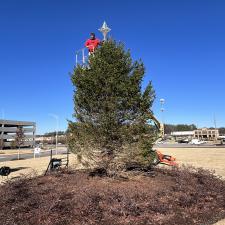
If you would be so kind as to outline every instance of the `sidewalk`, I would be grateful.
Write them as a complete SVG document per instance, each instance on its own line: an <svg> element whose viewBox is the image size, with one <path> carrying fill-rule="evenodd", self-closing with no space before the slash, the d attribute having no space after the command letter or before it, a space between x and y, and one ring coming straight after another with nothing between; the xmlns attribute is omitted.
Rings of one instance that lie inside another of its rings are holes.
<svg viewBox="0 0 225 225"><path fill-rule="evenodd" d="M16 155L18 154L18 150L20 149L7 149L8 150L0 150L0 157L2 156L6 157L4 156ZM33 154L34 152L34 148L31 148L27 149L22 149L21 148L19 152L21 154ZM47 152L51 150L52 149L41 149L41 152ZM64 147L60 147L59 149L58 147L58 150L62 150L66 149Z"/></svg>
<svg viewBox="0 0 225 225"><path fill-rule="evenodd" d="M5 150L0 150L0 156L10 155L17 154L18 154L18 149L14 149L10 150L12 149L8 150L9 149ZM20 149L20 154L27 153L33 153L33 149Z"/></svg>

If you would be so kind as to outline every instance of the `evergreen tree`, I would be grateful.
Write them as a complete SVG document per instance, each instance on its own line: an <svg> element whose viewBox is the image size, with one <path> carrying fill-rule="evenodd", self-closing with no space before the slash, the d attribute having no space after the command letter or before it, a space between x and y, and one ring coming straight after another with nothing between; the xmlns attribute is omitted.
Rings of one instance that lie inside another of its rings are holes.
<svg viewBox="0 0 225 225"><path fill-rule="evenodd" d="M90 56L87 67L77 66L71 76L74 87L74 115L76 122L69 121L69 148L78 155L80 160L87 165L91 163L100 164L105 167L114 166L119 167L126 162L133 161L148 165L153 159L150 150L155 139L156 135L154 128L150 123L152 113L151 109L155 96L151 81L147 86L143 92L141 85L145 71L143 63L137 61L133 62L129 51L126 51L123 45L112 40L107 41Z"/></svg>

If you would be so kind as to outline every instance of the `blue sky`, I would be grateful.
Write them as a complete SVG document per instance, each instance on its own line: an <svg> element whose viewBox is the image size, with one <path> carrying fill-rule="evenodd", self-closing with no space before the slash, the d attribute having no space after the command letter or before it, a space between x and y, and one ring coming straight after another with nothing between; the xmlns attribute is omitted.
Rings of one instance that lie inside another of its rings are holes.
<svg viewBox="0 0 225 225"><path fill-rule="evenodd" d="M165 98L165 109L164 118L167 123L196 123L198 127L209 126L214 126L213 119L214 113L216 118L217 126L225 126L225 108L224 104L225 94L225 0L188 0L184 1L174 0L104 1L100 0L96 1L42 0L31 1L19 0L9 0L0 2L0 87L1 92L0 101L0 116L9 119L37 121L38 133L55 130L55 120L48 115L52 113L58 115L60 120L60 129L64 130L67 126L67 119L72 119L73 107L72 95L73 91L69 74L72 70L75 63L75 51L83 47L84 42L93 30L100 39L102 35L97 30L105 20L112 30L111 34L116 40L125 42L126 48L130 48L133 59L142 59L146 67L146 75L143 83L144 87L150 79L152 80L157 96L153 109L156 116L160 117L160 110L159 98Z"/></svg>

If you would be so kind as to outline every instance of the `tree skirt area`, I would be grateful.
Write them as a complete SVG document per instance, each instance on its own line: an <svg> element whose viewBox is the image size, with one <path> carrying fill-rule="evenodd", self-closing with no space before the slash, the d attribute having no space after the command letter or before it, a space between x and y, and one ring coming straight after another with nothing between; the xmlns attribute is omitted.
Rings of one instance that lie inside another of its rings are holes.
<svg viewBox="0 0 225 225"><path fill-rule="evenodd" d="M106 177L92 176L87 172L75 171L60 173L32 178L20 179L0 186L0 224L9 225L41 225L80 225L129 225L203 225L212 224L225 217L225 181L218 178L208 171L190 168L183 168L181 169L156 169L153 174L148 174L137 172L132 172L126 173L130 179L112 178Z"/></svg>

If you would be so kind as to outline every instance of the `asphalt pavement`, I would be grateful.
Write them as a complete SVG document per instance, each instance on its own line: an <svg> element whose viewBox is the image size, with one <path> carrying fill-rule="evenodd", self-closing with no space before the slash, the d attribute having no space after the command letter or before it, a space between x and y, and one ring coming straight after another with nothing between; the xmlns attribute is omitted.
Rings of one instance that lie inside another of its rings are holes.
<svg viewBox="0 0 225 225"><path fill-rule="evenodd" d="M221 145L209 144L205 143L196 145L196 144L180 143L162 143L154 145L155 148L225 148L225 145Z"/></svg>
<svg viewBox="0 0 225 225"><path fill-rule="evenodd" d="M225 148L225 145L218 145L206 144L206 143L198 145L189 144L181 143L172 143L174 144L168 143L159 143L161 144L157 144L152 148ZM18 157L17 154L12 154L8 155L0 154L0 162L3 162L17 160ZM27 159L34 158L34 154L32 153L23 153L21 154L20 155L20 159ZM36 154L36 157L44 157L49 156L50 158L51 150L44 150L46 151L42 151L40 154ZM64 149L58 149L57 152L59 154L65 154L67 153L67 149L66 148ZM56 151L54 148L52 151L53 157L56 155Z"/></svg>
<svg viewBox="0 0 225 225"><path fill-rule="evenodd" d="M8 155L0 154L0 162L11 161L16 160L18 159L18 155L16 154L12 154ZM20 159L27 159L34 158L34 154L32 153L23 153L21 154L20 155ZM44 157L49 156L49 158L51 154L51 150L44 150L46 151L42 151L40 154L36 154L36 157ZM67 153L67 149L58 149L57 152L57 154L65 154ZM56 156L56 151L54 148L52 151L53 157Z"/></svg>

